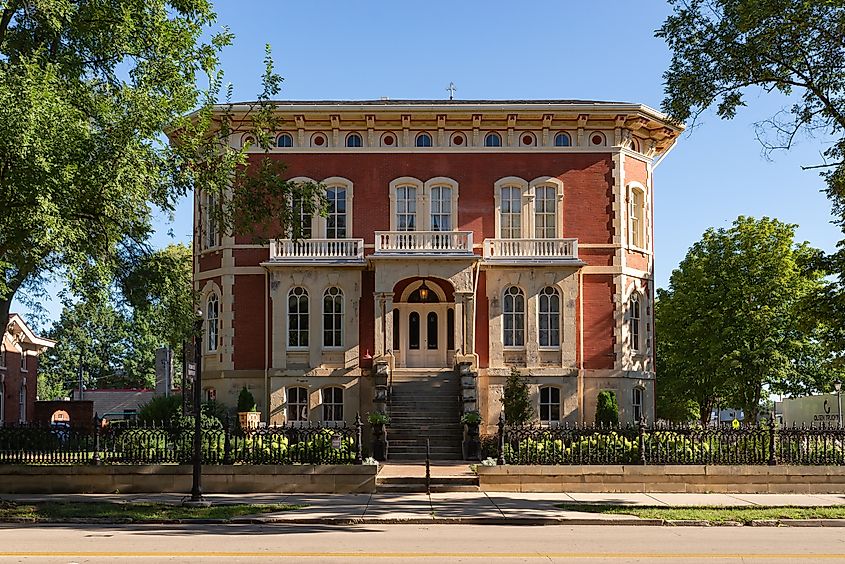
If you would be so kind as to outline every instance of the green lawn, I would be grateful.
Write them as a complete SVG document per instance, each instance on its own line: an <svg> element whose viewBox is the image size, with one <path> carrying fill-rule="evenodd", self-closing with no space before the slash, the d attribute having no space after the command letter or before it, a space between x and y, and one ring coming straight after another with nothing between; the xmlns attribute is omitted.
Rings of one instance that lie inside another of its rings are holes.
<svg viewBox="0 0 845 564"><path fill-rule="evenodd" d="M640 518L674 520L689 520L706 521L714 523L729 521L745 523L758 520L797 519L845 519L845 506L819 507L805 507L783 506L771 507L749 506L732 506L720 507L714 506L692 507L638 506L628 506L593 504L562 503L555 506L562 510L592 513L633 515Z"/></svg>
<svg viewBox="0 0 845 564"><path fill-rule="evenodd" d="M61 502L16 503L7 501L0 501L0 521L21 520L45 521L78 518L93 518L120 521L131 520L135 522L177 519L228 519L241 516L295 510L304 507L299 505L279 504L250 504L216 505L206 508L193 508L157 503Z"/></svg>

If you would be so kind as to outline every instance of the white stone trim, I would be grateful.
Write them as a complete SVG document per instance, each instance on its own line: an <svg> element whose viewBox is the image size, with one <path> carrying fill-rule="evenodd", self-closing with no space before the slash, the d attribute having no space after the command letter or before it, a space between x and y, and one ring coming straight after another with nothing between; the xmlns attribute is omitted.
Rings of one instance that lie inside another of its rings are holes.
<svg viewBox="0 0 845 564"><path fill-rule="evenodd" d="M394 302L394 306L397 303L407 303L411 294L421 287L424 280L427 282L426 286L438 296L440 303L453 303L447 301L445 292L439 284L427 278L423 278L423 279L415 281L407 285L401 294L399 302Z"/></svg>
<svg viewBox="0 0 845 564"><path fill-rule="evenodd" d="M647 251L649 247L647 234L648 230L648 210L649 206L648 201L649 192L645 186L639 182L635 181L631 181L626 184L625 196L627 217L626 242L629 249L640 251ZM642 244L640 245L635 244L633 218L635 213L632 196L635 191L640 193L642 197L640 209L642 213L638 230L639 237Z"/></svg>
<svg viewBox="0 0 845 564"><path fill-rule="evenodd" d="M556 189L555 234L555 238L563 238L564 197L565 193L564 188L564 183L559 178L550 176L543 176L533 179L529 184L529 196L532 205L529 211L531 227L527 238L536 238L535 228L536 224L536 187L541 186L553 185Z"/></svg>
<svg viewBox="0 0 845 564"><path fill-rule="evenodd" d="M418 212L417 222L419 230L431 230L431 189L436 186L448 186L451 190L451 230L457 230L458 226L458 209L459 185L456 180L446 177L434 177L424 182L423 187L423 198L421 202L418 194L417 208ZM423 212L423 222L419 221L419 215L421 208Z"/></svg>
<svg viewBox="0 0 845 564"><path fill-rule="evenodd" d="M424 200L424 181L413 177L399 177L389 182L390 216L390 230L395 231L398 229L397 224L397 203L396 192L398 187L407 186L411 186L416 188L415 230L422 230L420 224L422 208L421 204Z"/></svg>
<svg viewBox="0 0 845 564"><path fill-rule="evenodd" d="M494 186L494 206L495 228L495 238L502 238L501 233L501 190L505 187L518 187L521 191L521 238L531 238L526 236L527 229L528 217L531 211L528 207L529 182L519 177L509 176L495 181Z"/></svg>
<svg viewBox="0 0 845 564"><path fill-rule="evenodd" d="M346 238L353 238L352 227L353 229L353 209L354 185L352 181L346 178L337 176L333 176L325 179L320 183L327 189L331 187L342 187L346 189ZM316 219L317 228L313 236L315 238L327 238L327 218L315 213L315 217L312 218L312 226Z"/></svg>

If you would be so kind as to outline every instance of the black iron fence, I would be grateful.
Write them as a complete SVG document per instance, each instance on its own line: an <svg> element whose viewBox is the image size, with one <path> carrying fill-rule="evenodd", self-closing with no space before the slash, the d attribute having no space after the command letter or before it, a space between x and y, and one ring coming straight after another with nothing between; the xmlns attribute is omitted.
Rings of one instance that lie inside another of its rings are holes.
<svg viewBox="0 0 845 564"><path fill-rule="evenodd" d="M186 464L192 461L194 432L192 427L176 424L149 424L120 421L105 426L98 420L87 429L24 424L0 427L0 464ZM242 429L226 421L217 428L203 428L201 439L202 463L207 464L361 464L361 420L357 417L354 425L322 423L274 425L252 429Z"/></svg>
<svg viewBox="0 0 845 564"><path fill-rule="evenodd" d="M803 427L778 427L772 422L736 427L730 424L710 427L663 424L648 426L644 424L620 426L571 425L553 426L508 426L500 419L497 446L499 464L545 465L610 464L656 464L774 465L781 464L804 465L845 465L845 429L833 426Z"/></svg>

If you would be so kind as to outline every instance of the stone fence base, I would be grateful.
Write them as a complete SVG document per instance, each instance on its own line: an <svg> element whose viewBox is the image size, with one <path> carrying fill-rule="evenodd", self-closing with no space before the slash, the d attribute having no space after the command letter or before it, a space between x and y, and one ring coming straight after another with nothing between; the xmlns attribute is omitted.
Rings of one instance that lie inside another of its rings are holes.
<svg viewBox="0 0 845 564"><path fill-rule="evenodd" d="M634 493L638 492L669 493L845 493L845 467L839 466L709 466L705 465L639 466L609 465L574 466L509 466L487 467L478 465L479 486L482 491L523 492Z"/></svg>
<svg viewBox="0 0 845 564"><path fill-rule="evenodd" d="M188 465L62 466L38 466L10 465L0 467L0 493L62 494L68 493L190 493L192 485L192 467ZM202 483L203 493L374 493L377 466L371 465L284 465L216 465L203 467Z"/></svg>

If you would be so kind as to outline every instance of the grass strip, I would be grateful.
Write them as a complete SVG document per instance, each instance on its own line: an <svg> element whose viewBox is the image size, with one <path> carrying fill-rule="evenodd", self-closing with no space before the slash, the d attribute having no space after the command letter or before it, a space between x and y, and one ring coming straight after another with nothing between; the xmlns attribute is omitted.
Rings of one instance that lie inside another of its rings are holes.
<svg viewBox="0 0 845 564"><path fill-rule="evenodd" d="M110 502L58 502L50 501L26 503L18 503L7 501L0 501L0 521L16 521L21 520L50 521L66 519L96 519L139 522L150 521L197 519L229 519L237 517L302 509L303 505L277 504L224 504L207 507L186 507L161 503L135 502L116 503Z"/></svg>
<svg viewBox="0 0 845 564"><path fill-rule="evenodd" d="M761 520L794 519L845 519L845 506L798 507L794 506L682 506L675 507L657 506L634 506L594 504L562 503L554 505L563 510L589 513L630 515L642 518L654 519L707 521L713 523L732 521L744 523Z"/></svg>

